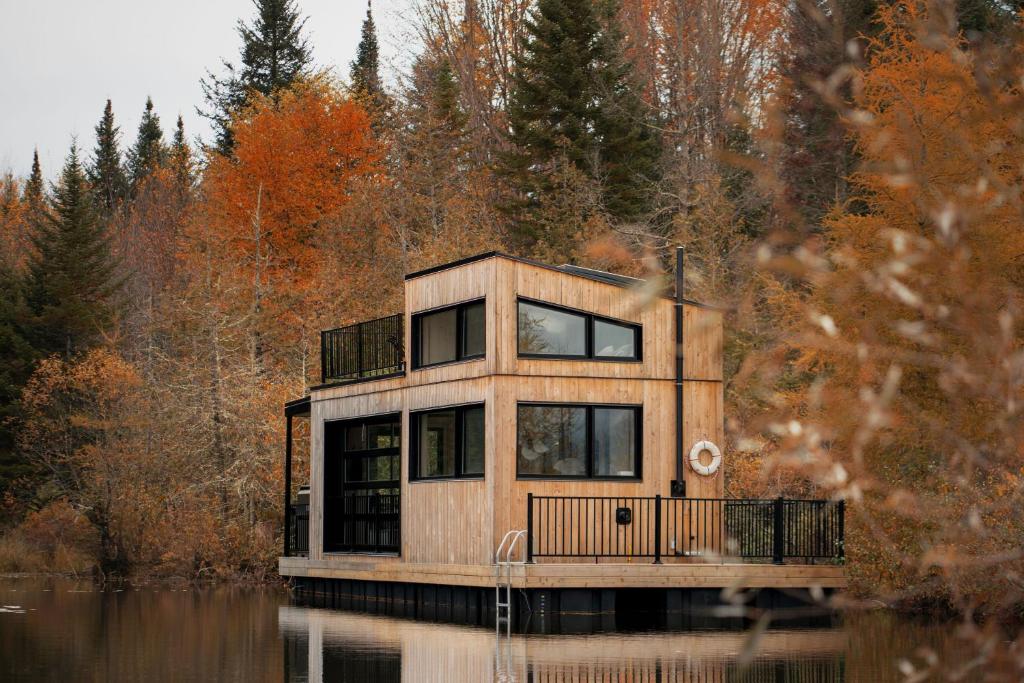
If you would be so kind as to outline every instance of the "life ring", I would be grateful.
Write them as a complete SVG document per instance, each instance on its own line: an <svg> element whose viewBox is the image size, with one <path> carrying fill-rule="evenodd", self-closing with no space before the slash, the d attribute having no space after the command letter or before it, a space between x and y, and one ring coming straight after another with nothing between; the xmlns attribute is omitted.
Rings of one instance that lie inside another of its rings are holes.
<svg viewBox="0 0 1024 683"><path fill-rule="evenodd" d="M723 457L719 448L711 441L703 440L695 444L691 450L689 456L689 461L693 470L699 474L705 476L710 476L716 473L721 466ZM705 449L712 454L712 462L708 465L701 464L700 455Z"/></svg>

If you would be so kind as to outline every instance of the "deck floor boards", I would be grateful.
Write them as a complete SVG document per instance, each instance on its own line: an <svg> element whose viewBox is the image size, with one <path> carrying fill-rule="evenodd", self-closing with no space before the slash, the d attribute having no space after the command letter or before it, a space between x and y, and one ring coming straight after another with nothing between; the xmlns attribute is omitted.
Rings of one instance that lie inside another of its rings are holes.
<svg viewBox="0 0 1024 683"><path fill-rule="evenodd" d="M602 562L598 564L568 564L542 563L513 566L513 585L518 588L803 588L814 586L825 588L844 588L848 585L845 568L839 565L670 563L658 565L645 562L617 563ZM279 558L279 571L284 576L437 584L459 586L485 587L494 585L494 567L485 565L427 564L403 563L396 557L345 555L313 560L300 557Z"/></svg>

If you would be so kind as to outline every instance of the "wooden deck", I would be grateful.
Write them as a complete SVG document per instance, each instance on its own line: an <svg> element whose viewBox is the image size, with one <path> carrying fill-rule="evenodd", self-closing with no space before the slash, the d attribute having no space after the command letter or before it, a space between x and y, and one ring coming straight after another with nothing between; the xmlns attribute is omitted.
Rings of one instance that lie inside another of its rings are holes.
<svg viewBox="0 0 1024 683"><path fill-rule="evenodd" d="M566 588L805 588L846 589L848 581L844 567L840 565L709 564L692 562L654 565L648 559L633 562L569 563L541 563L513 566L513 587L555 589ZM395 557L336 555L313 560L301 557L279 557L279 571L282 576L430 584L475 587L493 587L495 582L494 566L484 565L402 563Z"/></svg>

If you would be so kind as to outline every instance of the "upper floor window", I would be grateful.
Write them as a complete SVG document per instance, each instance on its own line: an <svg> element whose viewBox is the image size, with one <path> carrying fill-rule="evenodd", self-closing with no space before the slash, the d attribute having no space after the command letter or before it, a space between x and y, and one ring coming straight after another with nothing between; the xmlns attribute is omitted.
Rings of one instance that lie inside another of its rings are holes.
<svg viewBox="0 0 1024 683"><path fill-rule="evenodd" d="M412 319L413 351L413 368L419 368L446 363L483 357L485 353L485 312L483 300L477 300L423 313L415 314Z"/></svg>
<svg viewBox="0 0 1024 683"><path fill-rule="evenodd" d="M523 478L638 478L640 474L641 432L641 408L636 406L556 404L533 404L525 403L518 406L517 434L517 475Z"/></svg>
<svg viewBox="0 0 1024 683"><path fill-rule="evenodd" d="M411 414L411 427L414 440L411 452L411 479L465 478L479 478L484 476L484 407L481 403L420 412Z"/></svg>
<svg viewBox="0 0 1024 683"><path fill-rule="evenodd" d="M619 360L626 361L641 359L641 329L639 325L601 317L588 313L520 299L518 303L518 351L520 356L577 359Z"/></svg>

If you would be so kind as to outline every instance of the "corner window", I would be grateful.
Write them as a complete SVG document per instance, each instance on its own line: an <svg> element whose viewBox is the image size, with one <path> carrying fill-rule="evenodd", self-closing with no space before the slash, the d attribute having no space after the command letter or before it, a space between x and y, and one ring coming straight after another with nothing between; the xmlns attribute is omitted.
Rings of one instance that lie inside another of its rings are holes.
<svg viewBox="0 0 1024 683"><path fill-rule="evenodd" d="M525 300L518 300L518 353L523 357L635 361L641 359L641 330L640 326L567 309Z"/></svg>
<svg viewBox="0 0 1024 683"><path fill-rule="evenodd" d="M483 478L484 472L484 405L476 404L435 410L411 413L411 426L415 439L411 453L411 473L413 479Z"/></svg>
<svg viewBox="0 0 1024 683"><path fill-rule="evenodd" d="M413 367L417 368L483 357L485 353L485 315L484 302L481 300L414 315L412 320L413 350Z"/></svg>
<svg viewBox="0 0 1024 683"><path fill-rule="evenodd" d="M517 436L517 475L522 478L640 478L641 430L641 408L637 406L577 405L559 404L519 404L518 409Z"/></svg>

